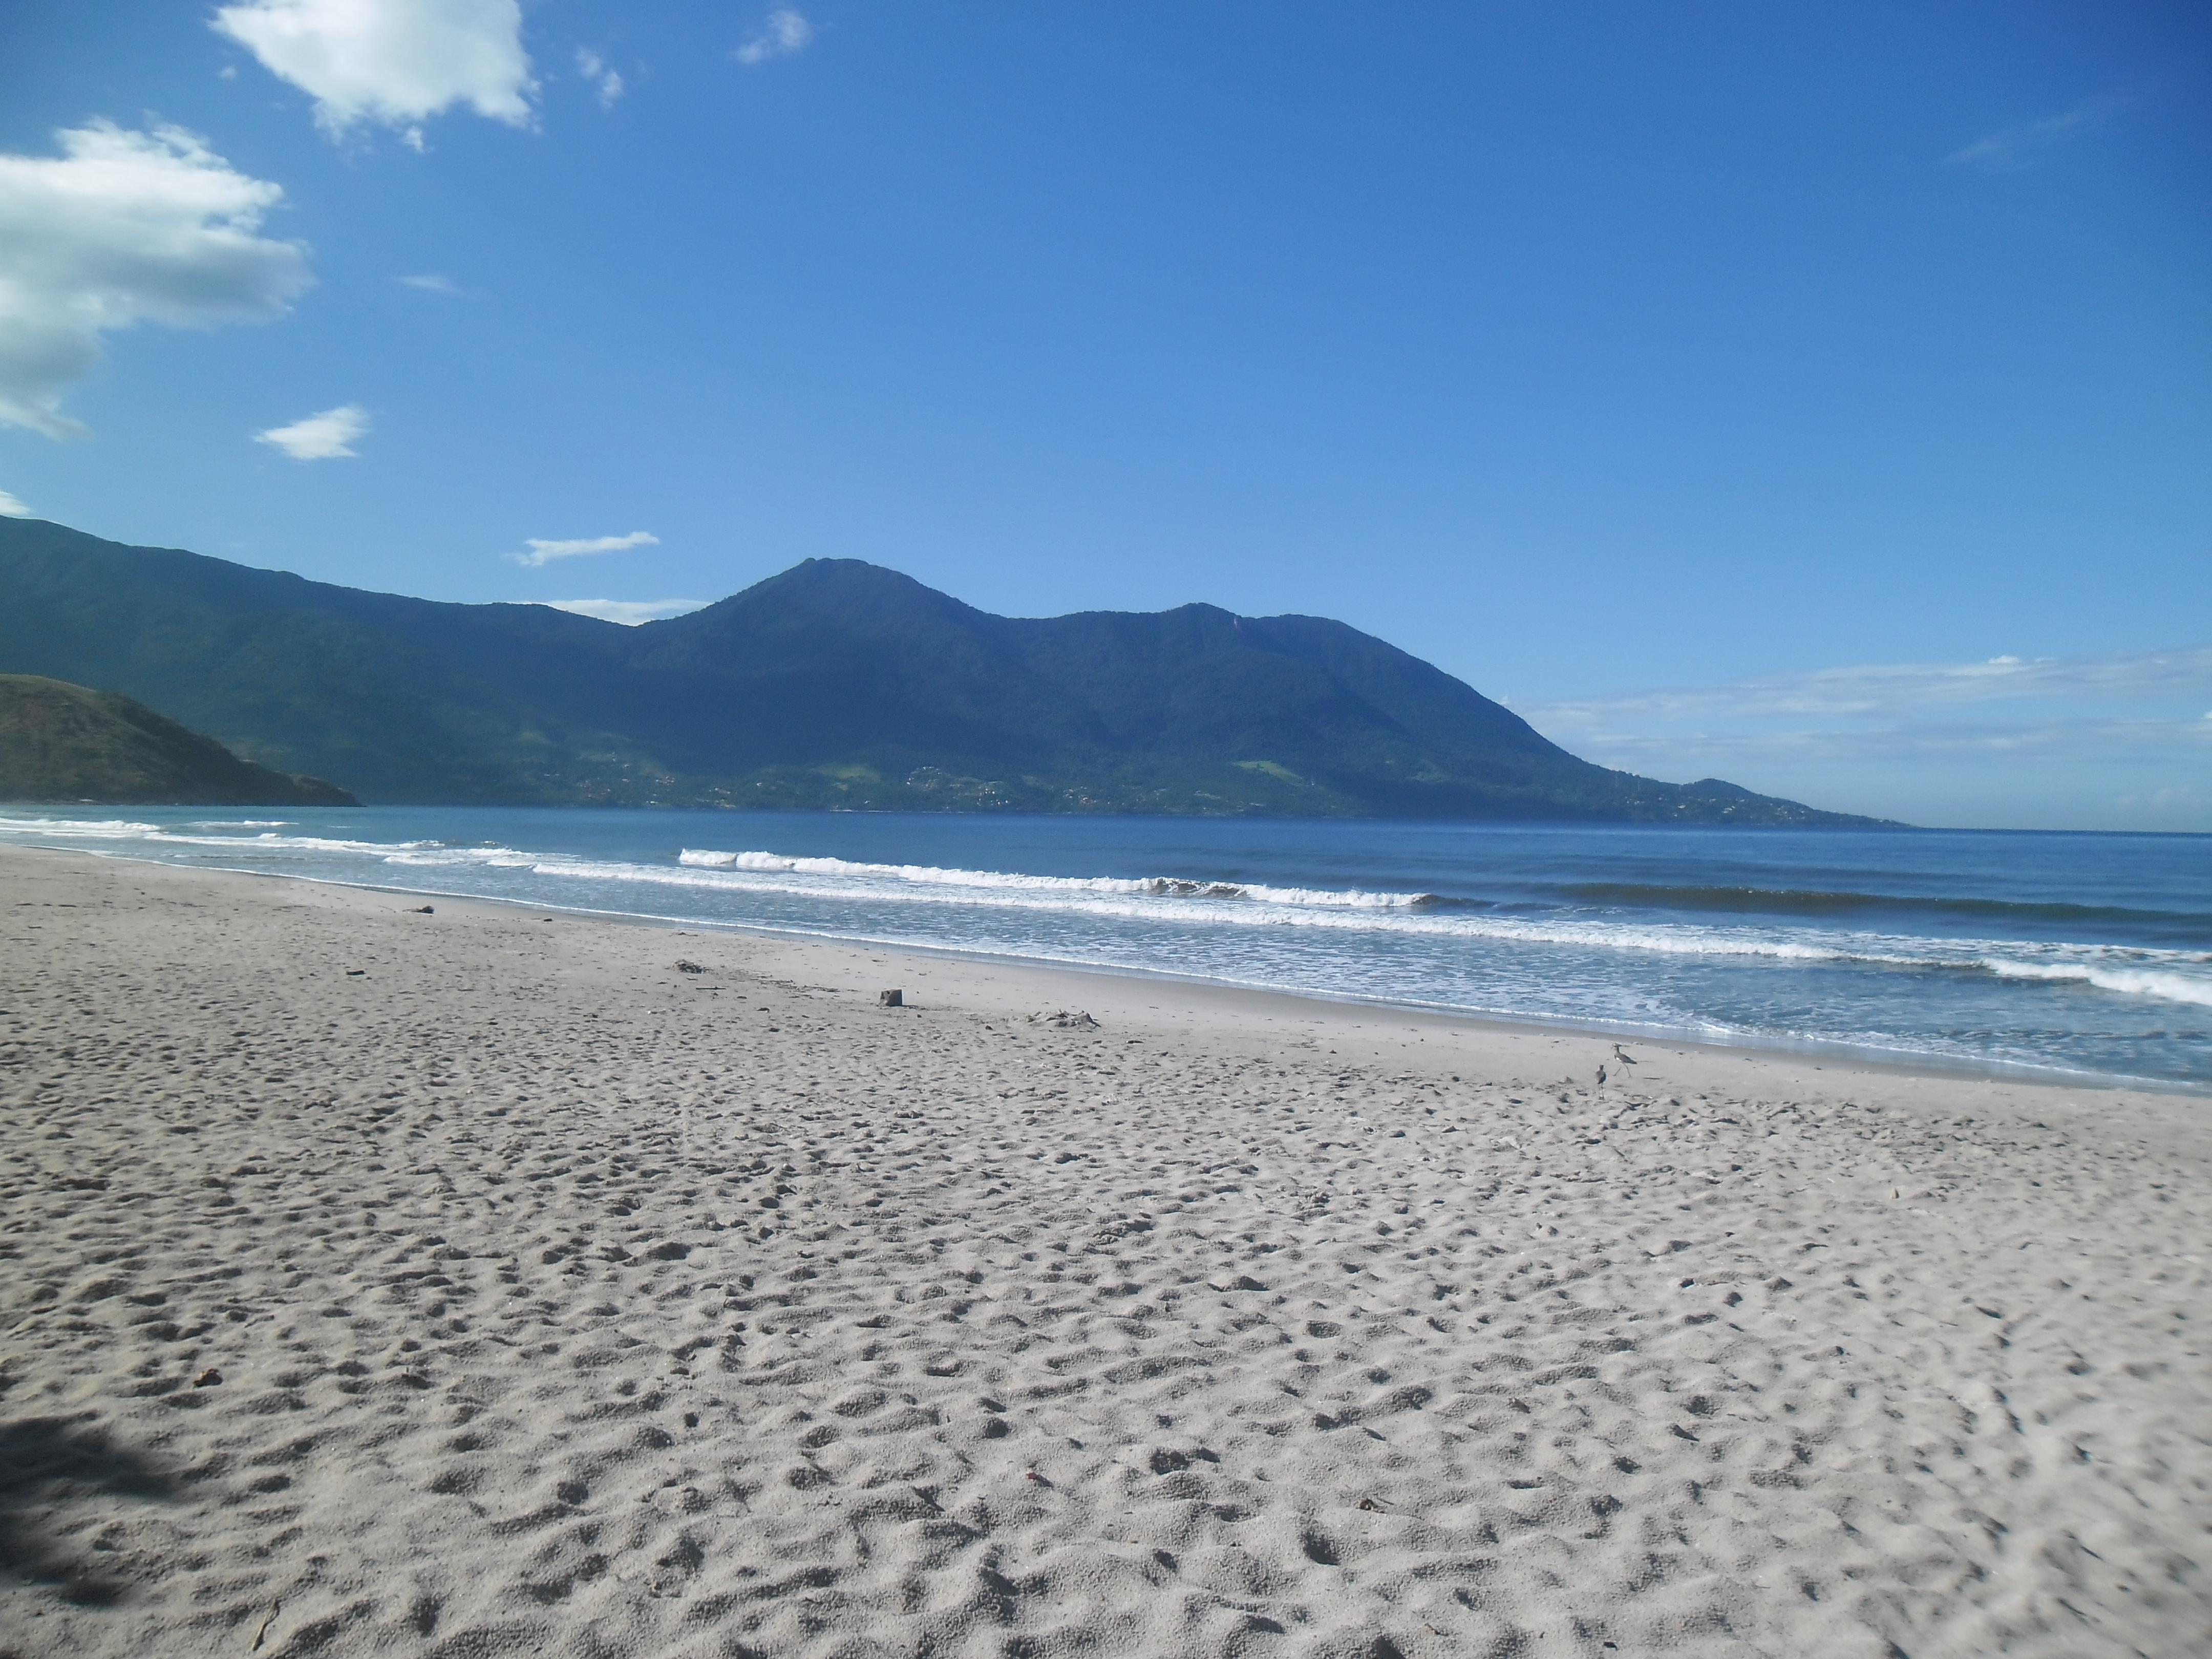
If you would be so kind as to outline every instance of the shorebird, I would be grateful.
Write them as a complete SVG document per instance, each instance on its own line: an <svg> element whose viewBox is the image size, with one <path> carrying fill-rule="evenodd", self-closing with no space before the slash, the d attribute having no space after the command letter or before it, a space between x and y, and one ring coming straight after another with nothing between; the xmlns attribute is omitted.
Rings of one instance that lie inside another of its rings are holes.
<svg viewBox="0 0 2212 1659"><path fill-rule="evenodd" d="M1634 1057L1628 1055L1619 1043L1614 1043L1613 1052L1617 1059L1623 1064L1632 1065L1637 1063Z"/></svg>
<svg viewBox="0 0 2212 1659"><path fill-rule="evenodd" d="M1601 1064L1597 1070L1596 1076L1596 1082L1601 1087L1604 1085L1607 1076L1607 1071L1604 1065Z"/></svg>

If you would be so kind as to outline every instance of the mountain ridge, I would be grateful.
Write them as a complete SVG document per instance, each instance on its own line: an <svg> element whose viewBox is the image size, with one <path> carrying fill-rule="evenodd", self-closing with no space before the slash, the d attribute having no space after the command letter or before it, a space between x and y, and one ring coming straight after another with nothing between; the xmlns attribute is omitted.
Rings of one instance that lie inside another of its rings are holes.
<svg viewBox="0 0 2212 1659"><path fill-rule="evenodd" d="M1248 617L1203 603L1158 612L1084 611L1054 618L998 617L891 569L854 560L808 559L695 612L632 628L529 604L466 605L371 592L167 549L130 548L41 520L0 520L0 668L117 688L278 769L339 777L368 798L397 801L957 808L1843 825L1875 823L1759 795L1714 780L1670 785L1583 763L1454 676L1344 623L1312 617Z"/></svg>

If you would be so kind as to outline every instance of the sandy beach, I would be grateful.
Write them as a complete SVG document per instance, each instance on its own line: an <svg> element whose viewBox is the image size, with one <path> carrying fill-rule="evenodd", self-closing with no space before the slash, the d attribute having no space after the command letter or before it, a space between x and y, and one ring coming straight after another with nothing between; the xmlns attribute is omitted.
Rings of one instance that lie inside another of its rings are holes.
<svg viewBox="0 0 2212 1659"><path fill-rule="evenodd" d="M0 850L0 1655L1186 1656L2179 1656L2212 1650L2209 1103L2200 1097L1941 1076L1756 1053L1607 1040L1160 982L590 919L60 854Z"/></svg>

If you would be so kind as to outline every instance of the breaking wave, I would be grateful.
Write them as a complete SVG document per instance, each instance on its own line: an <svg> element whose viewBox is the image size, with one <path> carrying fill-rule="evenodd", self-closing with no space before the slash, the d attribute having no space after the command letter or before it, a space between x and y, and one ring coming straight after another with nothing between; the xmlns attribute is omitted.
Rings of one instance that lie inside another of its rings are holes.
<svg viewBox="0 0 2212 1659"><path fill-rule="evenodd" d="M1663 1009L1676 1030L1712 1018L1719 996L1784 1030L1879 1024L1866 1011L1885 1009L1899 1037L1925 1010L1974 1009L1937 1043L1974 1053L2016 1038L2032 1053L2049 1032L2159 1026L2154 1040L2203 1045L2203 1024L2166 1010L2212 1008L2212 950L2197 949L2202 898L2171 911L1959 896L1925 897L1723 883L1598 882L1520 888L1541 902L1188 876L1073 876L689 847L672 859L660 834L576 836L486 809L481 824L501 840L464 841L450 816L303 814L300 820L185 817L143 808L145 817L0 813L0 837L378 885L1024 956L1204 974L1413 1005L1638 1018ZM2074 939L1950 936L2053 932L2063 927ZM540 835L586 850L529 851ZM2203 1060L2190 1058L2181 1074L2201 1076ZM1285 872L1344 869L1336 860Z"/></svg>
<svg viewBox="0 0 2212 1659"><path fill-rule="evenodd" d="M1258 884L1176 878L1059 877L921 866L856 862L829 857L795 857L764 851L729 852L685 848L679 854L680 866L764 873L791 873L830 877L878 878L929 886L1026 892L1252 901L1279 905L1352 909L1405 909L1434 906L1438 901L1430 894L1279 887Z"/></svg>
<svg viewBox="0 0 2212 1659"><path fill-rule="evenodd" d="M2175 971L2063 962L2048 963L2021 962L1999 958L1984 961L1981 965L2001 978L2081 982L2118 994L2148 996L2199 1006L2212 1007L2212 976L2196 978Z"/></svg>
<svg viewBox="0 0 2212 1659"><path fill-rule="evenodd" d="M2027 902L1946 895L1917 896L1848 890L1609 882L1573 884L1559 890L1565 896L1586 903L1692 910L1832 915L1875 911L1911 912L2014 923L2148 925L2212 931L2212 915L2120 906L2097 906L2061 902Z"/></svg>
<svg viewBox="0 0 2212 1659"><path fill-rule="evenodd" d="M1735 957L1784 963L1851 964L1886 969L1986 974L2006 979L2076 982L2112 993L2212 1007L2212 952L1808 931L1793 936L1747 928L1438 913L1442 902L1431 895L1278 887L1222 880L1053 877L789 856L765 852L726 853L686 848L676 871L660 866L546 860L533 866L542 874L669 884L705 882L846 903L953 904L1084 915L1101 921L1310 929L1449 940L1559 946L1683 957Z"/></svg>

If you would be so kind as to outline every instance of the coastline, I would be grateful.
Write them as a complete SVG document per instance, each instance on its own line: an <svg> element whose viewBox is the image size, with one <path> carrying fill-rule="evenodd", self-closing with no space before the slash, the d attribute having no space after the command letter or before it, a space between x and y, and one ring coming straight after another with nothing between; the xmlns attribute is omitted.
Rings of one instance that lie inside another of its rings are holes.
<svg viewBox="0 0 2212 1659"><path fill-rule="evenodd" d="M0 848L0 1123L8 1132L0 1388L12 1474L0 1496L0 1651L763 1653L1808 1654L2179 1652L2212 1637L2212 1595L2193 1566L2211 1520L2211 1126L2188 1094L1932 1073L1780 1053L1610 1038L1237 988L543 910L440 896L428 916L382 890L194 870L123 856Z"/></svg>
<svg viewBox="0 0 2212 1659"><path fill-rule="evenodd" d="M1374 1019L1408 1018L1510 1035L1588 1039L1600 1043L1645 1044L1683 1057L1756 1055L1794 1060L1814 1070L1855 1070L1942 1081L2013 1083L2032 1087L2212 1098L2212 1083L2076 1070L2054 1066L1746 1032L1692 1037L1662 1027L1621 1022L1583 1022L1534 1013L1477 1010L1252 983L1109 963L1056 959L823 932L473 894L431 886L361 882L292 873L204 866L185 866L122 851L49 848L19 842L21 850L109 859L239 877L431 899L447 904L515 913L551 911L566 918L680 932L688 930L842 950L875 951L921 962L939 961L1073 977L1072 995L1088 980L1121 981L1291 1005L1291 1014L1259 1012L1256 1017L1292 1017L1300 1006L1364 1011Z"/></svg>

